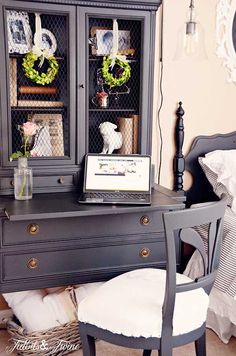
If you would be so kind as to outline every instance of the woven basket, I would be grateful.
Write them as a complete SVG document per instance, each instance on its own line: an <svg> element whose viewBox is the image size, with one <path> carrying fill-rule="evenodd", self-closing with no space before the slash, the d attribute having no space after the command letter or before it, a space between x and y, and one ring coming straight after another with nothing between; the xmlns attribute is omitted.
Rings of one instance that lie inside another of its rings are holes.
<svg viewBox="0 0 236 356"><path fill-rule="evenodd" d="M57 327L51 328L45 331L28 333L12 319L7 321L7 329L11 337L10 342L13 344L8 348L15 351L19 355L25 356L30 355L58 356L67 354L75 351L81 348L81 343L78 326L78 321L74 321Z"/></svg>

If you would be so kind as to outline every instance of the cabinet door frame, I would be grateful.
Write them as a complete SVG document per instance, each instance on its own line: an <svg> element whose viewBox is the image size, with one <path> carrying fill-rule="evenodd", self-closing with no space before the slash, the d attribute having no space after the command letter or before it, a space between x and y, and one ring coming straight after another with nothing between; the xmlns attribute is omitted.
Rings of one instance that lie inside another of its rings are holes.
<svg viewBox="0 0 236 356"><path fill-rule="evenodd" d="M11 118L10 95L6 96L9 91L9 59L7 41L6 11L9 10L29 11L47 14L63 15L68 17L68 42L69 46L68 71L67 77L68 82L69 98L67 111L69 116L69 145L70 155L58 158L52 157L48 157L33 159L30 161L30 165L36 168L42 166L48 166L52 167L61 166L73 166L77 163L75 153L76 140L75 136L76 128L76 75L73 74L76 72L76 22L76 7L57 4L36 3L21 1L16 1L2 0L0 3L0 18L5 21L0 21L0 33L4 34L4 41L0 41L0 52L4 54L1 58L2 60L0 68L0 97L1 103L0 112L2 128L2 138L3 153L1 153L1 164L3 168L7 168L14 167L18 162L9 162L9 156L11 152L12 143L11 130Z"/></svg>
<svg viewBox="0 0 236 356"><path fill-rule="evenodd" d="M89 71L89 64L87 60L89 51L89 47L88 40L89 36L88 31L88 23L90 17L108 18L111 19L113 18L125 20L138 20L142 22L142 31L143 35L142 40L140 71L140 106L141 126L140 135L141 139L140 146L140 154L151 154L152 131L153 101L153 77L155 33L155 12L135 10L117 9L115 11L115 17L112 9L106 8L107 9L96 7L80 7L78 15L78 21L82 27L79 28L78 41L78 49L80 43L85 43L84 47L78 55L80 59L80 63L78 71L79 82L85 86L84 91L80 91L78 108L81 108L80 118L84 117L83 124L86 133L85 142L85 149L87 153L89 144L88 139L89 106L89 89L86 83L89 83L88 79Z"/></svg>

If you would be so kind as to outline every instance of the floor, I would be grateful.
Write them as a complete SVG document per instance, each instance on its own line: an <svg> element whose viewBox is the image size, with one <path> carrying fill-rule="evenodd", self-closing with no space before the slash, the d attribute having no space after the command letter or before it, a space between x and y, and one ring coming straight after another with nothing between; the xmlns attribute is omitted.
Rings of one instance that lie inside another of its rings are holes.
<svg viewBox="0 0 236 356"><path fill-rule="evenodd" d="M207 356L236 356L236 338L231 338L230 342L226 345L222 343L213 331L207 329ZM142 350L132 350L119 347L111 345L102 341L98 341L96 345L97 351L97 356L142 356ZM0 356L17 355L16 351L7 350L11 344L8 342L9 336L5 330L0 330ZM183 347L176 348L174 351L173 356L195 356L194 347L192 343ZM72 356L82 356L82 350L80 350L69 354ZM156 356L158 352L151 353ZM37 355L37 353L34 354Z"/></svg>

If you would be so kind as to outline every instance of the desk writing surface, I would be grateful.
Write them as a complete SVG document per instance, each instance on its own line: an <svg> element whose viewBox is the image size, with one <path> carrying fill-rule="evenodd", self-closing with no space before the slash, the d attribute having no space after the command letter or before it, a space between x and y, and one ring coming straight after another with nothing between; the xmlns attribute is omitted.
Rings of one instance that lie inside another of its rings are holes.
<svg viewBox="0 0 236 356"><path fill-rule="evenodd" d="M157 190L153 190L152 195L152 203L150 206L118 205L105 205L99 204L95 205L85 204L79 204L77 201L78 197L78 193L73 192L69 193L58 193L36 194L34 195L32 200L20 201L15 200L14 197L0 197L0 207L9 220L13 221L17 221L29 219L42 219L74 217L81 216L106 215L120 214L132 212L146 212L154 210L170 210L174 205L174 209L180 209L185 206L179 201L170 196L168 196Z"/></svg>

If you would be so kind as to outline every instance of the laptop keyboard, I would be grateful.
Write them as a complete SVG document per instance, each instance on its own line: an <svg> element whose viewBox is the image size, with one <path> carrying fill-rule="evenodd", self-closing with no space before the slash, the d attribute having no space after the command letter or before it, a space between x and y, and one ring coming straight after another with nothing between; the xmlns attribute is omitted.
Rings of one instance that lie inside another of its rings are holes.
<svg viewBox="0 0 236 356"><path fill-rule="evenodd" d="M118 193L86 193L86 198L105 199L124 199L137 200L144 199L148 196L146 194L138 193L139 194L125 193L120 192Z"/></svg>

